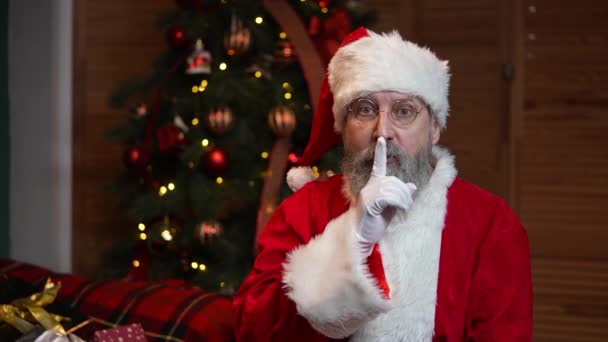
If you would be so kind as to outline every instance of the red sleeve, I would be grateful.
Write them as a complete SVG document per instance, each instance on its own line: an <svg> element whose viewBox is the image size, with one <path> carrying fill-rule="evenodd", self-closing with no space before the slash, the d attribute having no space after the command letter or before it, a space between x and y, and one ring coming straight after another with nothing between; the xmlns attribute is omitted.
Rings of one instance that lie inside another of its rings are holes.
<svg viewBox="0 0 608 342"><path fill-rule="evenodd" d="M295 304L286 297L282 282L282 265L288 253L297 246L304 243L287 221L281 206L274 215L259 237L259 251L252 270L241 286L233 301L234 329L238 341L327 341L331 340L315 331L303 317L297 314Z"/></svg>
<svg viewBox="0 0 608 342"><path fill-rule="evenodd" d="M502 201L498 206L491 228L485 241L481 247L478 265L472 279L467 316L467 341L492 341L527 342L532 340L532 295L529 248L527 235L523 227Z"/></svg>

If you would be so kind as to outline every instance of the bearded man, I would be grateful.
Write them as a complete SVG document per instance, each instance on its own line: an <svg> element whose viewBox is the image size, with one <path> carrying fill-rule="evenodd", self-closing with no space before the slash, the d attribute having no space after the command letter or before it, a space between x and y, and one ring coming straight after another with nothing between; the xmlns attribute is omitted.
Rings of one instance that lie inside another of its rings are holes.
<svg viewBox="0 0 608 342"><path fill-rule="evenodd" d="M343 174L321 181L303 182L311 172L301 168L289 172L288 181L297 191L280 205L259 238L259 251L252 270L234 298L234 326L238 341L329 341L333 339L362 341L531 341L532 301L528 239L524 228L506 204L497 197L457 177L453 158L448 151L436 145L447 120L449 75L447 64L430 51L402 39L397 32L380 35L361 28L349 35L331 61L315 115L309 144L302 158L304 165L310 165L342 137L345 154L342 163Z"/></svg>

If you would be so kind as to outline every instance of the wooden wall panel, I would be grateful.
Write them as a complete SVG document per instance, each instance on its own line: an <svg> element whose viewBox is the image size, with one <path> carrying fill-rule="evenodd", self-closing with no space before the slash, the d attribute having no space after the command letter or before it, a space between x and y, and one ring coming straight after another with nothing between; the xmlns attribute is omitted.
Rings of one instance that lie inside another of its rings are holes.
<svg viewBox="0 0 608 342"><path fill-rule="evenodd" d="M608 253L605 246L608 239L608 146L606 106L608 102L608 24L608 2L599 0L565 1L546 0L534 1L526 0L520 10L523 26L521 39L523 68L525 72L522 102L513 114L520 116L514 154L515 170L514 187L520 216L529 233L533 260L533 281L535 296L535 341L608 341Z"/></svg>
<svg viewBox="0 0 608 342"><path fill-rule="evenodd" d="M448 128L441 137L440 144L444 144L455 154L459 175L500 196L507 199L507 128L508 108L505 104L508 99L507 84L502 78L502 66L505 62L504 57L504 25L499 0L472 0L447 2L438 0L428 1L418 1L415 7L417 11L414 33L418 42L427 45L437 52L440 57L450 61L452 76L450 92L451 111L448 121Z"/></svg>
<svg viewBox="0 0 608 342"><path fill-rule="evenodd" d="M74 96L73 207L73 268L75 273L92 276L97 272L104 253L110 249L115 240L126 237L128 223L118 207L119 199L104 189L121 172L122 148L107 141L104 137L105 129L125 120L128 112L111 110L108 104L110 95L120 82L148 72L154 62L164 50L164 35L157 30L156 21L160 12L175 7L174 2L163 0L137 1L101 0L74 0L74 63Z"/></svg>
<svg viewBox="0 0 608 342"><path fill-rule="evenodd" d="M372 0L365 2L370 6L376 8L379 14L378 22L374 29L380 31L399 30L403 36L428 47L437 52L440 58L449 60L452 75L450 97L451 107L447 130L442 135L439 143L446 146L455 154L459 175L504 198L508 198L507 169L508 98L507 83L502 80L501 73L506 54L504 15L501 11L500 0L463 0L459 1L421 0L396 1L384 0Z"/></svg>

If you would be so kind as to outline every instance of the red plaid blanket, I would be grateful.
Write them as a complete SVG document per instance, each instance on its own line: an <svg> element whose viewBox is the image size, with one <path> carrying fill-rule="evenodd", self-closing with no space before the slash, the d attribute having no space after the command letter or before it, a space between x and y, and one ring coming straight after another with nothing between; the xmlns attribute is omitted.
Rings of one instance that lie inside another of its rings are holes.
<svg viewBox="0 0 608 342"><path fill-rule="evenodd" d="M149 282L131 282L123 280L97 281L74 275L53 273L48 270L25 263L0 259L0 276L6 278L15 278L37 286L41 289L48 277L62 284L56 301L67 305L90 320L87 325L75 333L85 340L93 331L133 323L141 324L149 341L234 341L231 325L231 299L204 291L186 282L177 280Z"/></svg>

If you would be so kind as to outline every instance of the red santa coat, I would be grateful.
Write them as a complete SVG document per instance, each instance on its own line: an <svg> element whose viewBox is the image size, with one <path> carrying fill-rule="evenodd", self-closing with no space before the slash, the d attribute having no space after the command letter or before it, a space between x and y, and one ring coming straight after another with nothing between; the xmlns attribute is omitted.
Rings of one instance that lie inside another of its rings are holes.
<svg viewBox="0 0 608 342"><path fill-rule="evenodd" d="M532 297L528 240L524 228L505 203L497 197L457 177L452 156L445 150L435 148L436 165L428 185L418 191L413 205L408 212L399 214L393 221L367 261L360 258L352 238L354 219L347 200L342 194L343 178L338 176L308 184L282 203L259 238L259 252L252 270L234 298L234 328L239 341L329 341L340 338L355 341L531 341L532 313Z"/></svg>

